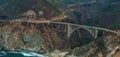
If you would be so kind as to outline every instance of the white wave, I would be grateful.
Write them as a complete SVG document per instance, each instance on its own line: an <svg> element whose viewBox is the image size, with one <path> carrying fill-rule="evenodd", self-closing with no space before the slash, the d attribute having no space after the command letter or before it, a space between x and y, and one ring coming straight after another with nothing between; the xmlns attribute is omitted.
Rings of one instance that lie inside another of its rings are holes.
<svg viewBox="0 0 120 57"><path fill-rule="evenodd" d="M46 57L44 55L32 52L23 52L25 51L21 52L10 52L0 51L0 57L3 56L7 55L7 53L11 53L22 54L24 56L30 57L28 56L33 57Z"/></svg>
<svg viewBox="0 0 120 57"><path fill-rule="evenodd" d="M23 55L24 56L33 56L40 57L44 57L44 55L32 52L9 52L12 53L18 53Z"/></svg>
<svg viewBox="0 0 120 57"><path fill-rule="evenodd" d="M28 52L28 53L23 52L20 54L23 54L25 56L34 56L41 57L45 57L41 54L40 54L32 52Z"/></svg>
<svg viewBox="0 0 120 57"><path fill-rule="evenodd" d="M34 55L27 53L22 52L21 54L25 56L34 56Z"/></svg>
<svg viewBox="0 0 120 57"><path fill-rule="evenodd" d="M36 53L30 52L30 54L38 57L45 57L43 55Z"/></svg>

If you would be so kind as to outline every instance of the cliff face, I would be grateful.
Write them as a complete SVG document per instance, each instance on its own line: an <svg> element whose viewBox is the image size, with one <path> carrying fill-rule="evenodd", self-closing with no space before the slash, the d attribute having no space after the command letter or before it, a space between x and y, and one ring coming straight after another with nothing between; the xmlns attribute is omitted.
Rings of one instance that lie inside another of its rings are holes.
<svg viewBox="0 0 120 57"><path fill-rule="evenodd" d="M63 30L65 26L64 25L46 24L38 24L22 22L23 23L13 23L9 24L8 22L4 22L2 23L6 26L2 25L3 27L0 27L0 50L19 51L23 50L28 51L32 51L42 53L52 52L48 56L55 57L62 55L62 57L120 57L120 37L116 35L107 33L99 38L93 40L93 38L88 34L87 33L89 32L81 31L77 30L77 32L81 32L85 35L80 34L85 37L78 37L78 33L74 32L72 36L69 38L66 37L66 32ZM61 1L54 0L50 0L48 1L52 3L56 3L52 5L54 5L60 9L68 9L73 10L73 11L65 13L66 14L68 19L71 19L75 21L69 21L81 24L97 26L101 27L107 27L112 24L114 23L112 22L119 20L120 16L119 5L120 5L118 0L99 0L92 2L94 0L77 0L77 2L73 0L72 0L69 2L68 2L69 0L64 0L66 1L60 0ZM47 0L24 0L15 0L17 1L11 0L0 0L1 1L0 4L0 18L4 19L8 18L6 16L10 17L11 16L17 15L17 16L22 14L22 13L27 11L27 10L31 9L37 12L40 10L44 9L48 9L52 10L51 14L52 16L58 14L59 12L55 7L50 4L49 4ZM68 4L70 4L77 5L69 8L66 8ZM62 2L66 3L67 4L59 3ZM87 41L88 41L88 43L84 43ZM53 2L50 1L55 1ZM81 4L83 5L78 5ZM57 50L59 51L54 51ZM66 52L61 52L64 51ZM47 13L46 15L48 15ZM26 3L27 2L29 3ZM63 5L60 5L61 4ZM1 26L1 23L0 25Z"/></svg>
<svg viewBox="0 0 120 57"><path fill-rule="evenodd" d="M87 45L82 47L78 47L73 50L72 53L73 54L78 56L79 57L119 57L120 55L119 56L120 52L120 37L116 35L111 34L108 34L104 35L101 37L97 39L91 43Z"/></svg>
<svg viewBox="0 0 120 57"><path fill-rule="evenodd" d="M0 36L1 42L1 49L10 50L18 50L16 49L20 50L18 49L23 50L36 51L40 50L41 44L42 43L40 38L42 37L40 36L38 31L36 29L32 28L29 27L29 28L21 26L22 25L16 24L11 25L13 24L6 26L5 27L0 29L0 34L1 38Z"/></svg>
<svg viewBox="0 0 120 57"><path fill-rule="evenodd" d="M54 27L53 25L51 28L50 24L37 24L22 22L24 23L12 23L0 28L0 50L18 51L23 51L21 50L28 51L32 51L47 54L45 53L49 52L51 53L46 55L49 56L55 57L60 56L64 57L64 56L68 57L72 56L73 57L119 57L120 51L120 37L116 35L112 34L109 34L107 33L99 38L98 38L94 40L91 41L93 42L90 42L84 45L79 45L80 43L84 43L86 42L82 42L86 39L83 40L82 39L82 38L76 36L72 38L67 38L65 35L66 32L62 31L64 30L58 30L60 29ZM87 39L86 40L90 40L91 39ZM84 35L88 36L87 34ZM80 39L82 40L80 41L79 41ZM58 24L57 26L59 27ZM75 35L77 34L76 32ZM84 33L83 31L82 33ZM87 33L86 31L85 33ZM57 50L59 51L56 51ZM63 51L65 52L62 52Z"/></svg>
<svg viewBox="0 0 120 57"><path fill-rule="evenodd" d="M49 24L47 25L48 24L44 25L38 24L34 25L29 23L30 24L24 23L11 23L13 24L9 24L1 28L0 29L0 49L5 50L13 50L11 51L20 50L30 51L41 52L45 52L57 50L64 50L68 48L69 46L70 48L69 43L67 38L65 38L64 32L61 32L60 30L52 28L49 27Z"/></svg>

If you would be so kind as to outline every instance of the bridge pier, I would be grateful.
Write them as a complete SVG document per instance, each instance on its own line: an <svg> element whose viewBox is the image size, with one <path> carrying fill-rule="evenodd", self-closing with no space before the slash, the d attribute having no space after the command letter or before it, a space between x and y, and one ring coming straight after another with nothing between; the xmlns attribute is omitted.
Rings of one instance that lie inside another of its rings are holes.
<svg viewBox="0 0 120 57"><path fill-rule="evenodd" d="M69 24L67 24L67 37L70 37L71 35L72 30L72 26Z"/></svg>
<svg viewBox="0 0 120 57"><path fill-rule="evenodd" d="M94 38L96 39L98 36L98 30L96 29L94 29Z"/></svg>
<svg viewBox="0 0 120 57"><path fill-rule="evenodd" d="M95 39L98 37L98 29L89 29L90 32Z"/></svg>

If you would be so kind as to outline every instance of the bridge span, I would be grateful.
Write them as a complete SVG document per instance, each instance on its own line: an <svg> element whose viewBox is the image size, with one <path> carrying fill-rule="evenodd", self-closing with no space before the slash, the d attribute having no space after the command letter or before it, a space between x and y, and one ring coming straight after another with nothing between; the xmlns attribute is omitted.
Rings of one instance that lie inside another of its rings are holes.
<svg viewBox="0 0 120 57"><path fill-rule="evenodd" d="M96 27L83 25L74 24L70 23L60 22L46 21L25 21L11 20L12 21L8 20L8 22L12 23L13 22L18 22L22 23L23 22L32 23L45 24L57 24L66 25L66 28L67 32L66 30L67 35L65 36L69 37L77 30L81 28L86 30L95 38L99 37L98 36L99 31L103 31L112 33L117 35L120 36L120 33L116 31L104 28Z"/></svg>

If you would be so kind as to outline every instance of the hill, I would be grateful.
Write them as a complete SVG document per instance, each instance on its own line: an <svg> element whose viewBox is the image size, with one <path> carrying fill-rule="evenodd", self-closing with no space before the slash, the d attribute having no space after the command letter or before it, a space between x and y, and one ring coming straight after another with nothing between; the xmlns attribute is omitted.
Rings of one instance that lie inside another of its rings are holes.
<svg viewBox="0 0 120 57"><path fill-rule="evenodd" d="M36 12L36 13L44 9L45 10L51 10L52 13L48 14L51 16L55 16L60 14L60 11L59 11L51 4L45 0L0 0L1 1L0 4L0 19L13 19L14 17L14 19L19 17L20 15L29 10L32 10Z"/></svg>

